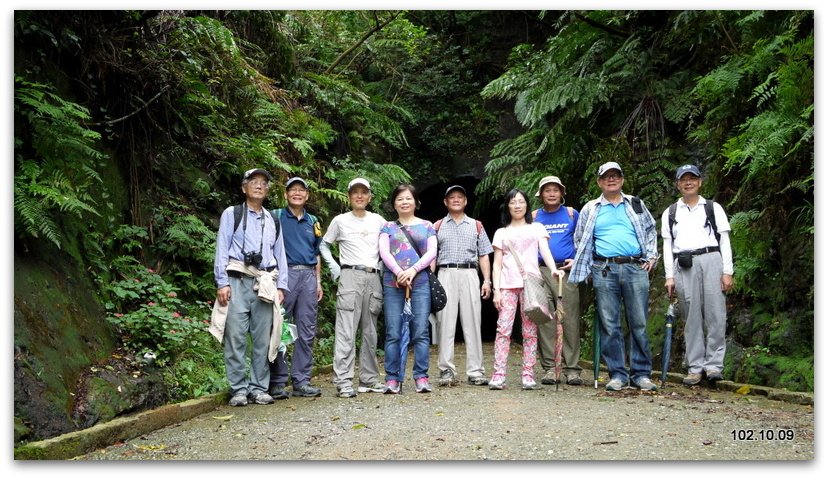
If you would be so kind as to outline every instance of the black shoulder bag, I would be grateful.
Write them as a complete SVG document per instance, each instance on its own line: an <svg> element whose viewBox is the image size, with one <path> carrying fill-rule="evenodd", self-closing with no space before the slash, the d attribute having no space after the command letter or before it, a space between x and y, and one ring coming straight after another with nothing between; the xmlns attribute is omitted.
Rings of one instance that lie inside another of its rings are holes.
<svg viewBox="0 0 828 478"><path fill-rule="evenodd" d="M447 303L447 297L444 288L429 266L425 270L428 277L431 294L431 312L435 313L443 309ZM398 226L414 249L421 258L423 256L412 237L404 226L398 221L397 222Z"/></svg>

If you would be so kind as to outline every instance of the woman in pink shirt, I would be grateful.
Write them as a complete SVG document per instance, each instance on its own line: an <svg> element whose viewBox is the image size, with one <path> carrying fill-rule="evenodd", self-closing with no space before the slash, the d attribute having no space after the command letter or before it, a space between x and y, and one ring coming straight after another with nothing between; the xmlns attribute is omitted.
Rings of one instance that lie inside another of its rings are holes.
<svg viewBox="0 0 828 478"><path fill-rule="evenodd" d="M491 390L500 390L504 388L507 362L513 325L523 287L523 277L513 254L517 254L526 273L541 277L537 259L539 253L554 276L562 277L564 272L557 269L548 245L548 234L541 224L533 222L526 193L517 189L513 189L506 195L501 214L501 222L503 226L496 231L492 243L494 249L493 278L494 294L493 298L494 304L499 312L494 350L494 372L489 384ZM528 319L520 307L523 347L522 388L526 390L538 389L534 376L537 351L537 325Z"/></svg>

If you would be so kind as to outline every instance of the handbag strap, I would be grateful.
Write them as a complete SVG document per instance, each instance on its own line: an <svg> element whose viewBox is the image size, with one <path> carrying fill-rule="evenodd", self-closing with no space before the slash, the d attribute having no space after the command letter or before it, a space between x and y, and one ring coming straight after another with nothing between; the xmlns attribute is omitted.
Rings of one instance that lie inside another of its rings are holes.
<svg viewBox="0 0 828 478"><path fill-rule="evenodd" d="M511 255L513 256L516 262L521 275L521 276L525 276L525 272L523 267L522 262L519 257L514 251L511 246L508 240L504 241L504 242Z"/></svg>
<svg viewBox="0 0 828 478"><path fill-rule="evenodd" d="M400 221L396 221L396 223L400 229L405 235L410 244L418 255L418 259L423 257L416 243L410 234Z"/></svg>

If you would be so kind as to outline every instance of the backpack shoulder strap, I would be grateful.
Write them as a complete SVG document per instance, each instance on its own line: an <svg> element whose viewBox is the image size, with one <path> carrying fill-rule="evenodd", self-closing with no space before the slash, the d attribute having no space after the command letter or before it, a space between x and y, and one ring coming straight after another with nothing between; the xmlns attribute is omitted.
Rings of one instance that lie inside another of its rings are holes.
<svg viewBox="0 0 828 478"><path fill-rule="evenodd" d="M483 225L481 221L475 219L477 231L478 237L483 229Z"/></svg>
<svg viewBox="0 0 828 478"><path fill-rule="evenodd" d="M711 227L718 244L720 241L720 234L718 233L715 216L714 209L714 201L710 200L707 200L704 206L707 218L707 222Z"/></svg>
<svg viewBox="0 0 828 478"><path fill-rule="evenodd" d="M277 209L273 209L269 211L274 221L275 231L275 238L278 240L280 233L281 227L280 220L282 213L282 207Z"/></svg>
<svg viewBox="0 0 828 478"><path fill-rule="evenodd" d="M671 236L672 240L675 241L674 233L673 228L676 222L675 218L677 209L677 203L675 202L669 206L668 213L668 226Z"/></svg>
<svg viewBox="0 0 828 478"><path fill-rule="evenodd" d="M574 208L570 207L567 207L568 214L571 221L574 217Z"/></svg>
<svg viewBox="0 0 828 478"><path fill-rule="evenodd" d="M442 218L438 220L433 224L435 231L439 232L440 227L442 223L443 219Z"/></svg>
<svg viewBox="0 0 828 478"><path fill-rule="evenodd" d="M243 211L243 204L239 204L234 206L234 226L233 230L234 232L238 229L239 225L241 222Z"/></svg>
<svg viewBox="0 0 828 478"><path fill-rule="evenodd" d="M631 203L634 210L637 214L642 214L643 212L643 208L641 199L637 196L633 196L631 199Z"/></svg>

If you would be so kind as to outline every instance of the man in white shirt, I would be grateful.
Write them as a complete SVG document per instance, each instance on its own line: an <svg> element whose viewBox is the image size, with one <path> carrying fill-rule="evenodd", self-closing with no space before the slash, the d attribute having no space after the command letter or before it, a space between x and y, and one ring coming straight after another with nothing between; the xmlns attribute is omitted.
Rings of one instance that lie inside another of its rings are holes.
<svg viewBox="0 0 828 478"><path fill-rule="evenodd" d="M695 165L685 165L678 168L676 175L676 185L683 198L662 213L662 235L664 242L665 285L669 297L677 293L679 310L685 319L685 339L688 374L682 382L689 386L700 383L703 372L710 381L722 380L723 363L725 354L726 303L724 294L733 288L733 264L729 236L730 227L726 214L721 206L700 196L699 191L702 184L701 173Z"/></svg>
<svg viewBox="0 0 828 478"><path fill-rule="evenodd" d="M337 216L333 219L320 243L320 253L331 271L332 276L338 283L336 310L335 341L333 356L333 381L337 388L339 397L348 398L357 396L353 384L355 365L356 332L358 326L362 337L358 391L362 393L371 392L384 393L385 386L379 379L379 370L376 353L377 341L377 319L383 308L383 294L380 275L378 238L380 231L386 221L382 216L367 210L372 197L370 184L365 178L355 178L347 185L351 211ZM329 247L334 243L338 244L340 265L333 259Z"/></svg>

